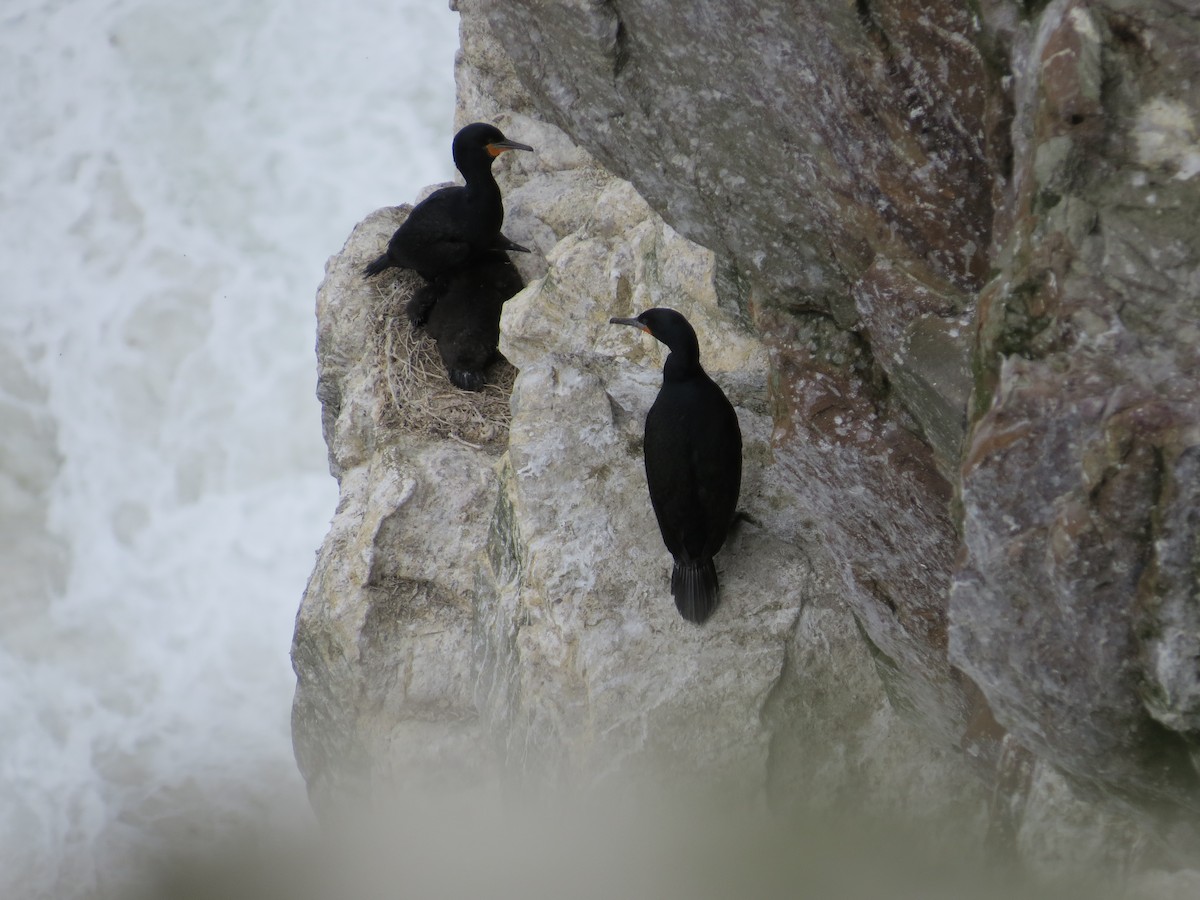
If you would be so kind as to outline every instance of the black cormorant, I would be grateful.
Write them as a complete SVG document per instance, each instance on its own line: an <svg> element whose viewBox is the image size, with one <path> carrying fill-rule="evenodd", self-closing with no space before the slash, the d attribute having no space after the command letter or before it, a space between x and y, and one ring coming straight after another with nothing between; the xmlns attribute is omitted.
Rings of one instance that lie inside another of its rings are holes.
<svg viewBox="0 0 1200 900"><path fill-rule="evenodd" d="M478 391L483 388L486 369L496 357L499 334L499 323L503 304L525 286L515 265L502 253L502 258L477 262L458 270L437 283L428 284L417 291L407 305L407 314L414 327L424 325L429 335L434 338L451 382L465 390Z"/></svg>
<svg viewBox="0 0 1200 900"><path fill-rule="evenodd" d="M611 318L610 323L634 326L658 339L671 350L664 365L662 386L645 420L644 460L649 493L665 546L674 558L670 587L680 614L691 622L704 623L718 604L718 580L713 558L723 544L735 514L740 488L742 460L740 427L733 406L700 365L697 335L682 313L666 308L651 308L635 318Z"/></svg>
<svg viewBox="0 0 1200 900"><path fill-rule="evenodd" d="M500 234L504 213L500 191L491 171L492 163L502 152L515 149L531 151L531 146L507 139L499 129L487 123L473 123L460 130L453 140L452 151L455 164L464 177L465 185L442 188L417 205L390 239L386 252L364 267L364 277L371 277L393 267L411 268L430 281L446 276L481 256L494 258L509 250L527 250Z"/></svg>

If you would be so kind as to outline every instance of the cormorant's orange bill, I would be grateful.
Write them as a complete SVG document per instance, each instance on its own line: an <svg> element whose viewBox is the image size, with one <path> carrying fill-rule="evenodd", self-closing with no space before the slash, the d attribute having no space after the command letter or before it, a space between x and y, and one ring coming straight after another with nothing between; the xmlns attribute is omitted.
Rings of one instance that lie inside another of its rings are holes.
<svg viewBox="0 0 1200 900"><path fill-rule="evenodd" d="M488 143L485 148L491 156L496 157L508 150L517 150L534 151L531 146L511 140L505 139L504 140Z"/></svg>
<svg viewBox="0 0 1200 900"><path fill-rule="evenodd" d="M653 335L649 328L637 318L630 318L612 317L609 324L617 324L628 325L637 328L645 333Z"/></svg>

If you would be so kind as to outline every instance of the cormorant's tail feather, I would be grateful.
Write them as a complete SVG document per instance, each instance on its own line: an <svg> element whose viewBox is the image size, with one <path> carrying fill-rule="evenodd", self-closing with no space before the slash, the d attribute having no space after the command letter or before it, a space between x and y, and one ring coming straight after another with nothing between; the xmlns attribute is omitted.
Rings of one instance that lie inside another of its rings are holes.
<svg viewBox="0 0 1200 900"><path fill-rule="evenodd" d="M364 277L372 277L389 268L387 253L381 255L364 267L363 273Z"/></svg>
<svg viewBox="0 0 1200 900"><path fill-rule="evenodd" d="M697 624L702 624L711 616L718 604L718 581L714 561L710 558L706 560L683 562L675 560L671 580L671 590L680 614L686 619Z"/></svg>

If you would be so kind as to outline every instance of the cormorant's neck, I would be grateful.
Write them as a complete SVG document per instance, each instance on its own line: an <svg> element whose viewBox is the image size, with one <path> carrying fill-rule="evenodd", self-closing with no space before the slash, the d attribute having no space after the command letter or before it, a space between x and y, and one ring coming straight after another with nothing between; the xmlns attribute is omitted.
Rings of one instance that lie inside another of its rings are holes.
<svg viewBox="0 0 1200 900"><path fill-rule="evenodd" d="M503 224L504 212L501 191L493 176L489 162L480 162L460 168L466 182L466 196L468 205L474 212L470 221L470 228L482 236L498 233Z"/></svg>
<svg viewBox="0 0 1200 900"><path fill-rule="evenodd" d="M680 347L673 347L666 360L663 371L664 381L681 381L704 374L699 361L699 353L697 344L694 339L690 343Z"/></svg>
<svg viewBox="0 0 1200 900"><path fill-rule="evenodd" d="M499 188L492 172L491 160L473 160L458 167L465 180L468 191L474 194L484 194L499 193Z"/></svg>

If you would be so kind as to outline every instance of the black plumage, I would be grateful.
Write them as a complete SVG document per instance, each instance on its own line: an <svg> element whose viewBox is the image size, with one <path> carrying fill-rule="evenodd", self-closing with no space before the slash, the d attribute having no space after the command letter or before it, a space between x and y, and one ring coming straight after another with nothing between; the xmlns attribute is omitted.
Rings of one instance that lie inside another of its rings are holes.
<svg viewBox="0 0 1200 900"><path fill-rule="evenodd" d="M428 284L417 291L408 303L407 314L414 327L423 325L435 341L451 382L463 390L480 391L485 383L485 371L497 355L499 325L503 304L523 288L524 283L515 265L505 255L501 258L479 262L457 271L440 282Z"/></svg>
<svg viewBox="0 0 1200 900"><path fill-rule="evenodd" d="M645 422L644 460L649 493L665 546L674 558L670 587L680 614L689 621L701 624L709 618L718 604L718 580L713 558L723 545L734 518L740 489L742 461L740 427L733 406L700 365L697 335L684 316L673 309L651 308L635 318L611 318L610 323L635 326L667 345L670 351L664 366L662 386Z"/></svg>
<svg viewBox="0 0 1200 900"><path fill-rule="evenodd" d="M466 184L439 189L415 207L390 239L386 252L364 267L364 277L372 277L392 267L409 268L432 282L448 276L467 265L498 258L507 250L529 251L500 234L505 212L501 195L491 170L493 161L506 150L533 150L530 146L507 139L500 130L487 123L473 123L460 130L453 139L452 151L455 164Z"/></svg>

